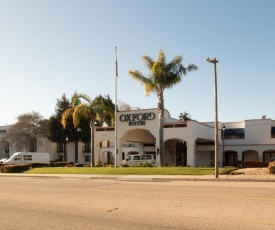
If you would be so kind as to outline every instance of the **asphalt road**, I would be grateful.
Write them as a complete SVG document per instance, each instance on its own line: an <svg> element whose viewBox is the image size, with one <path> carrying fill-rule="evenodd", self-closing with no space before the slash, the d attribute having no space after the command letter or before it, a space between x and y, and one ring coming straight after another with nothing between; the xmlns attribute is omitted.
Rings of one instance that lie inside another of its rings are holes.
<svg viewBox="0 0 275 230"><path fill-rule="evenodd" d="M62 229L105 229L163 229L244 229L275 229L275 183L253 182L227 182L205 181L165 181L161 182L123 181L100 179L42 177L38 178L22 177L0 177L0 228L4 230Z"/></svg>

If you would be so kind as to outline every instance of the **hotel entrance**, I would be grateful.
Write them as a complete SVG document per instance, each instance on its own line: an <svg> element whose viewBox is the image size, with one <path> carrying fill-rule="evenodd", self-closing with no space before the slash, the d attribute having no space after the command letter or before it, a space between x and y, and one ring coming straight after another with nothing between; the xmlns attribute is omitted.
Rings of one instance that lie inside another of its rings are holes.
<svg viewBox="0 0 275 230"><path fill-rule="evenodd" d="M177 141L176 146L176 166L187 166L187 146L185 141Z"/></svg>

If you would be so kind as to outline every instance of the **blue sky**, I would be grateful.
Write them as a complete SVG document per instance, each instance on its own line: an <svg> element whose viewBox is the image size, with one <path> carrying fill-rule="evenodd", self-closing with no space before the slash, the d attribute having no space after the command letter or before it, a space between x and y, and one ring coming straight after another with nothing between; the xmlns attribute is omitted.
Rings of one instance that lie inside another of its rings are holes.
<svg viewBox="0 0 275 230"><path fill-rule="evenodd" d="M198 71L190 73L175 87L165 91L165 108L169 110L172 117L177 118L181 112L188 112L193 119L200 121L214 121L214 82L213 65L204 60L208 57L218 59L217 69L218 85L218 99L219 121L224 122L257 119L264 115L275 120L275 98L273 91L275 84L274 58L275 50L275 0L270 0L114 0L0 0L0 81L1 95L0 126L14 123L18 115L32 111L39 112L45 119L54 114L56 101L64 93L70 98L74 92L85 93L92 97L109 94L114 102L115 86L115 46L117 46L119 77L117 83L117 99L142 109L157 107L157 96L153 94L148 97L144 96L143 87L129 77L128 70L139 69L146 75L147 71L140 59L145 54L155 59L160 49L165 52L168 62L178 54L183 54L183 65L193 63L200 67Z"/></svg>

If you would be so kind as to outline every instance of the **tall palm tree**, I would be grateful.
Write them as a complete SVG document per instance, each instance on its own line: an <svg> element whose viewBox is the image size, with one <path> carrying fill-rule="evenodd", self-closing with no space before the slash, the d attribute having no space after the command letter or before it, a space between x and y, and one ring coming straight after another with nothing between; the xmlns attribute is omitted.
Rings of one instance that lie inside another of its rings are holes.
<svg viewBox="0 0 275 230"><path fill-rule="evenodd" d="M67 122L69 118L73 118L74 131L72 132L75 133L77 136L77 130L80 120L80 118L76 112L76 109L80 104L81 103L77 95L77 93L74 93L71 100L71 105L63 112L61 120L61 123L63 127L63 129L65 129L67 125ZM78 138L76 138L74 139L75 143L75 162L78 162Z"/></svg>
<svg viewBox="0 0 275 230"><path fill-rule="evenodd" d="M189 64L186 68L181 64L183 59L181 55L176 56L171 62L167 63L166 58L164 53L161 49L158 54L157 60L154 61L151 57L147 56L142 56L141 60L142 60L149 71L148 76L144 76L140 71L136 70L130 70L129 73L130 77L135 80L144 85L144 91L146 96L148 96L152 93L156 93L158 98L159 124L159 147L160 161L160 165L163 166L164 157L163 148L164 150L163 133L164 111L164 98L163 94L165 89L171 88L182 80L182 75L186 75L187 73L198 69L197 65Z"/></svg>
<svg viewBox="0 0 275 230"><path fill-rule="evenodd" d="M66 122L67 117L72 116L74 125L76 128L79 125L81 118L87 119L90 118L90 125L92 133L91 136L91 166L93 167L95 166L94 151L94 132L95 122L96 120L101 127L104 121L109 125L113 124L114 120L114 105L109 97L105 98L100 95L93 100L89 96L85 94L77 94L76 92L72 98L72 109L64 112L62 119L63 127ZM79 99L84 99L87 103L82 103Z"/></svg>

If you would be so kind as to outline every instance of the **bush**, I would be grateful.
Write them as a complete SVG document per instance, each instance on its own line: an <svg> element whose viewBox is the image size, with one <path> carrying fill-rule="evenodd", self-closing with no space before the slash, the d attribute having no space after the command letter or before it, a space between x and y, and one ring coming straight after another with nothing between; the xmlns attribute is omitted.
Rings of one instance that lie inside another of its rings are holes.
<svg viewBox="0 0 275 230"><path fill-rule="evenodd" d="M70 164L69 162L51 162L50 165L50 167L64 167Z"/></svg>
<svg viewBox="0 0 275 230"><path fill-rule="evenodd" d="M11 173L22 172L28 170L29 170L30 167L29 164L20 164L16 165L7 165L1 166L1 173Z"/></svg>
<svg viewBox="0 0 275 230"><path fill-rule="evenodd" d="M96 162L95 168L96 167L102 167L103 166L101 161L100 161Z"/></svg>
<svg viewBox="0 0 275 230"><path fill-rule="evenodd" d="M270 162L268 166L268 167L270 174L275 174L275 162Z"/></svg>
<svg viewBox="0 0 275 230"><path fill-rule="evenodd" d="M251 161L244 161L243 163L243 167L246 168L257 168L264 167L268 167L268 163L267 162Z"/></svg>
<svg viewBox="0 0 275 230"><path fill-rule="evenodd" d="M83 167L83 164L79 163L75 163L74 166L75 167Z"/></svg>
<svg viewBox="0 0 275 230"><path fill-rule="evenodd" d="M132 167L153 167L153 164L150 162L144 162L142 163L133 165Z"/></svg>
<svg viewBox="0 0 275 230"><path fill-rule="evenodd" d="M48 167L49 165L50 164L40 163L31 163L29 164L31 168L35 168Z"/></svg>
<svg viewBox="0 0 275 230"><path fill-rule="evenodd" d="M130 167L130 166L126 164L122 164L121 167Z"/></svg>
<svg viewBox="0 0 275 230"><path fill-rule="evenodd" d="M230 174L236 170L237 168L233 166L226 166L228 167L220 168L220 174L225 174L226 175Z"/></svg>

